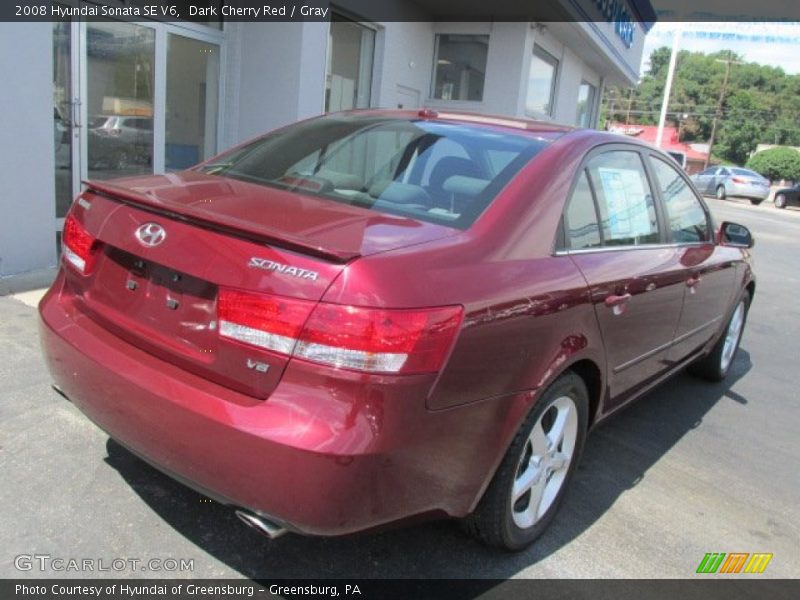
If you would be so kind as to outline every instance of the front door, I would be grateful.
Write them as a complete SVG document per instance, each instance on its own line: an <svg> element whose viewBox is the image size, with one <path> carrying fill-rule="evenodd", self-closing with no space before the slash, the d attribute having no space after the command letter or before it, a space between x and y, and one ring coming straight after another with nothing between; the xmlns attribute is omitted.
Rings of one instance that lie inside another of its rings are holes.
<svg viewBox="0 0 800 600"><path fill-rule="evenodd" d="M731 305L730 297L736 290L736 260L741 255L737 249L721 247L714 244L710 215L703 203L690 188L684 175L667 162L654 155L648 157L666 212L669 238L678 253L684 287L683 309L670 355L671 362L680 362L702 347L722 325L726 307Z"/></svg>

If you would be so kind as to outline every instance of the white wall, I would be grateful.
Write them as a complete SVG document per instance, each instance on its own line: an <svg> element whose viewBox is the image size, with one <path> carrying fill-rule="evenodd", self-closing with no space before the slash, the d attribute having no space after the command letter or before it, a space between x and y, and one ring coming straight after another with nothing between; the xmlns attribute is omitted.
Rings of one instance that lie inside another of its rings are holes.
<svg viewBox="0 0 800 600"><path fill-rule="evenodd" d="M226 65L233 94L227 94L228 105L225 114L229 124L225 131L227 145L242 141L297 120L322 113L325 84L325 58L328 24L321 22L259 23L237 23L227 32L230 45Z"/></svg>
<svg viewBox="0 0 800 600"><path fill-rule="evenodd" d="M372 106L384 108L397 108L400 103L405 108L415 108L414 103L423 106L428 96L431 83L432 61L434 50L433 24L429 22L391 22L382 24L379 28L376 42L375 63L376 67L373 82Z"/></svg>
<svg viewBox="0 0 800 600"><path fill-rule="evenodd" d="M3 92L0 96L0 180L3 186L0 195L0 276L13 275L56 265L55 224L54 149L52 58L52 23L0 23L0 71L3 77Z"/></svg>

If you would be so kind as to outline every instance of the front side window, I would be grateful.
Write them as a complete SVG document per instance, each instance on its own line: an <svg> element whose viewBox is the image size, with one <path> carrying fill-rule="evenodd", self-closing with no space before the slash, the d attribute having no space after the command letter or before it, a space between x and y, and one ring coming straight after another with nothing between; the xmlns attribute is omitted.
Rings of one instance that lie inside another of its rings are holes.
<svg viewBox="0 0 800 600"><path fill-rule="evenodd" d="M369 118L346 115L330 115L281 130L221 156L213 162L201 167L205 172L268 187L294 191L301 195L323 197L330 200L377 211L465 229L471 224L518 171L549 143L545 139L513 134L499 134L494 130L472 125L375 117ZM265 194L263 202L269 202L270 196Z"/></svg>
<svg viewBox="0 0 800 600"><path fill-rule="evenodd" d="M671 165L656 157L652 157L651 162L666 210L672 241L681 243L702 242L709 240L709 227L707 215L699 200L691 190L679 172Z"/></svg>
<svg viewBox="0 0 800 600"><path fill-rule="evenodd" d="M590 160L587 166L587 171L596 196L604 245L638 245L656 243L660 242L660 236L654 200L640 155L633 151L611 151L599 155Z"/></svg>
<svg viewBox="0 0 800 600"><path fill-rule="evenodd" d="M534 46L533 56L530 64L526 102L526 112L533 115L552 115L558 67L558 60L538 46Z"/></svg>
<svg viewBox="0 0 800 600"><path fill-rule="evenodd" d="M434 99L479 101L483 99L489 40L489 35L474 35L436 34L435 71L433 95Z"/></svg>

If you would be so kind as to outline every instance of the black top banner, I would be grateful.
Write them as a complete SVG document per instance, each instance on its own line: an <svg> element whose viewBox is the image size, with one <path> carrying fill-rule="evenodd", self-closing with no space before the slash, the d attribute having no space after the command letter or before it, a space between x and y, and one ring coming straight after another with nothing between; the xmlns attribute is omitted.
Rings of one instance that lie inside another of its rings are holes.
<svg viewBox="0 0 800 600"><path fill-rule="evenodd" d="M611 22L625 21L641 23L647 30L655 21L743 21L800 21L800 3L782 0L441 0L304 0L297 2L286 0L97 0L11 0L0 3L0 21L7 22L85 20L91 21L113 19L132 21L155 20L170 22L182 21L216 24L227 21L256 22L326 21L339 18L351 18L386 22L399 21L440 21Z"/></svg>

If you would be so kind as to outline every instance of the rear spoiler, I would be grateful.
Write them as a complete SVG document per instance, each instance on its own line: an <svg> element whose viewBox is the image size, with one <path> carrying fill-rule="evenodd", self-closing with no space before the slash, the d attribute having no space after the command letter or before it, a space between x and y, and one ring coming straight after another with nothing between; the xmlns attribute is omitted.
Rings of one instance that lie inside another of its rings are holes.
<svg viewBox="0 0 800 600"><path fill-rule="evenodd" d="M337 263L346 263L360 256L359 252L355 251L324 247L315 244L306 239L260 225L256 226L252 223L221 214L215 214L212 220L207 212L193 206L173 203L167 204L147 194L108 182L88 180L82 181L89 191L117 202L133 205L137 208L178 220L191 223L200 227L257 242L268 244Z"/></svg>

